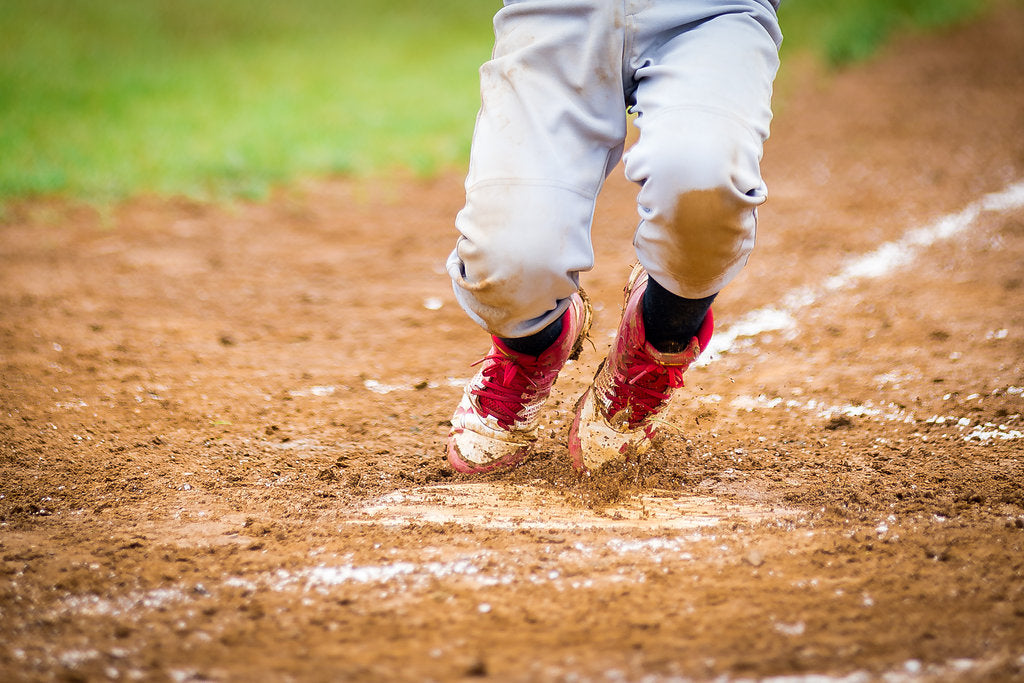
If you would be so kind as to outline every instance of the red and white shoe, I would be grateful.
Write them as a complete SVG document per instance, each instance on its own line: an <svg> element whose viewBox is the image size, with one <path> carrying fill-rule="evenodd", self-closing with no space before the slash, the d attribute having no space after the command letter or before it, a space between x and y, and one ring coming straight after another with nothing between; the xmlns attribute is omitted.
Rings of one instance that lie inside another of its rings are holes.
<svg viewBox="0 0 1024 683"><path fill-rule="evenodd" d="M683 374L710 341L713 330L713 316L709 311L698 332L684 351L676 353L661 353L646 341L642 311L643 296L647 288L648 276L646 270L637 264L633 270L625 290L625 305L615 340L607 358L599 368L592 384L577 403L575 416L569 435L569 450L573 465L580 472L595 471L606 462L617 459L626 460L639 456L648 450L657 431L654 417L666 407L673 391L683 386Z"/></svg>
<svg viewBox="0 0 1024 683"><path fill-rule="evenodd" d="M535 443L540 410L548 397L559 372L567 360L578 357L590 325L591 311L589 304L580 294L574 294L562 319L562 332L553 345L537 357L514 352L494 336L489 353L479 362L482 366L466 387L452 419L452 425L447 442L448 460L455 470L467 473L482 473L516 465L528 455Z"/></svg>

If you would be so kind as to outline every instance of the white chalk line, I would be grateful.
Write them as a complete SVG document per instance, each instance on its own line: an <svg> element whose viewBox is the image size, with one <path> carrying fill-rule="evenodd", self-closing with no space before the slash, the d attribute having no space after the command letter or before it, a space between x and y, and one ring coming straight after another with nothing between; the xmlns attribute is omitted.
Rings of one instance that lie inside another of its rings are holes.
<svg viewBox="0 0 1024 683"><path fill-rule="evenodd" d="M714 680L724 683L872 683L878 681L889 683L923 683L939 680L957 680L969 675L990 675L1009 664L1019 666L1024 664L1024 655L1011 656L995 656L979 659L961 657L933 663L927 663L917 659L909 659L897 665L897 667L881 673L860 670L847 674L834 675L828 674L802 673L754 679L746 677L734 677L727 675ZM802 633L792 635L799 637Z"/></svg>
<svg viewBox="0 0 1024 683"><path fill-rule="evenodd" d="M486 549L447 561L401 561L372 565L341 563L226 577L209 591L200 584L182 584L107 600L91 594L67 597L49 617L145 618L148 614L174 607L217 602L225 590L241 590L251 594L291 593L304 608L312 605L319 599L335 597L338 589L348 585L374 586L380 591L375 598L378 602L415 600L446 582L458 582L482 589L475 610L482 614L493 611L486 589L514 586L548 584L560 591L593 589L611 584L635 585L647 581L647 573L615 571L617 566L630 566L639 552L654 560L654 566L675 566L695 558L686 550L697 542L717 539L696 534L686 537L633 540L611 539L595 547L578 542L566 548L577 556L573 565L535 569L535 561L507 562ZM988 673L1010 662L1024 666L1024 656L981 659L958 657L930 664L913 658L898 663L881 677L861 670L844 675L804 673L777 676L758 680L774 683L867 683L874 680L910 683ZM55 661L70 669L104 656L96 649L45 652L43 658L19 648L11 652L16 660L33 662L37 667ZM212 642L216 634L208 623L198 622L196 609L182 616L181 623L193 623L197 640ZM797 641L809 632L806 622L775 622L776 631ZM718 679L726 683L755 683L749 677L726 675ZM137 656L139 648L110 651L122 660ZM652 681L686 680L674 676L663 678L647 676ZM594 561L603 557L603 561L595 572Z"/></svg>
<svg viewBox="0 0 1024 683"><path fill-rule="evenodd" d="M902 405L891 402L877 403L869 400L862 403L837 405L812 398L805 400L760 394L756 396L738 395L729 402L730 407L748 412L775 410L790 411L797 410L806 412L823 419L833 419L838 417L863 418L914 425L934 425L957 431L964 441L985 444L1024 438L1024 423L1020 412L1005 416L1000 423L972 419L965 414L936 414L926 418L919 417ZM1009 386L993 390L989 395L971 394L966 400L976 399L979 403L989 397L1003 395L1018 396L1024 393L1024 387ZM697 396L698 403L720 403L724 398L717 394ZM912 435L927 440L927 436L919 432ZM948 393L943 400L949 400L953 395Z"/></svg>
<svg viewBox="0 0 1024 683"><path fill-rule="evenodd" d="M882 277L913 262L924 249L954 236L969 228L983 212L1005 212L1024 207L1024 181L1016 181L1000 191L985 195L958 212L941 217L925 227L908 230L901 238L883 244L873 251L851 260L837 273L829 277L818 287L808 286L794 288L780 297L780 305L752 310L728 327L716 333L705 352L697 362L697 366L706 366L723 355L748 345L753 339L764 333L791 330L798 326L797 313L821 300L825 296L849 289L863 281Z"/></svg>
<svg viewBox="0 0 1024 683"><path fill-rule="evenodd" d="M363 564L346 561L228 576L202 584L182 582L148 591L133 591L106 599L92 593L68 595L46 614L50 617L139 617L178 605L215 602L224 598L225 592L239 590L251 593L292 593L302 596L327 595L339 587L357 585L380 588L379 597L410 599L442 582L458 583L480 588L550 584L561 590L586 590L611 584L647 582L647 574L695 560L694 547L703 543L719 544L723 542L716 535L702 531L694 531L683 535L638 539L615 537L591 543L567 543L564 537L553 537L549 543L559 548L558 566L539 566L536 560L550 549L539 545L537 550L502 552L483 549L449 558L438 548L428 547L421 550L417 560L395 560ZM645 571L635 568L638 556L650 563ZM730 547L721 545L721 552L729 552Z"/></svg>
<svg viewBox="0 0 1024 683"><path fill-rule="evenodd" d="M451 485L431 485L391 492L365 503L346 520L345 524L365 524L379 526L404 526L412 523L469 524L476 528L510 530L533 529L566 531L581 529L675 531L704 529L739 520L753 521L800 516L800 511L772 505L759 505L720 500L714 497L653 490L600 511L580 509L566 502L560 491L548 491L524 483L510 489L485 482L468 482Z"/></svg>

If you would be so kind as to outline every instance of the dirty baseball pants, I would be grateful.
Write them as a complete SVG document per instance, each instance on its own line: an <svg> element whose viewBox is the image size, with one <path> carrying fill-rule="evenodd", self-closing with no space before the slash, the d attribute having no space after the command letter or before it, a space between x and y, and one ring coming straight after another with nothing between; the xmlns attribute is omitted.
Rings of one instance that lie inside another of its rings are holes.
<svg viewBox="0 0 1024 683"><path fill-rule="evenodd" d="M595 265L590 233L597 194L611 170L623 158L626 177L640 186L637 199L640 220L632 241L638 258L653 279L677 296L698 300L718 292L742 269L754 244L757 208L767 197L759 165L772 116L770 102L781 37L773 3L768 0L508 0L494 17L495 43L492 59L481 66L481 108L477 118L466 185L466 203L455 220L460 235L447 263L457 299L469 316L494 336L521 338L545 328L562 314L579 286L579 274ZM637 141L623 157L627 109L636 114Z"/></svg>

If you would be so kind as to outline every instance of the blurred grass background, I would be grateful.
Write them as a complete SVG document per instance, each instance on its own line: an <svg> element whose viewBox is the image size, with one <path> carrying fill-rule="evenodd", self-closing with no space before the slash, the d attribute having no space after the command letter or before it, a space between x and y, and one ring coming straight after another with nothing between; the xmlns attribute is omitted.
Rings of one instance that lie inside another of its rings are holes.
<svg viewBox="0 0 1024 683"><path fill-rule="evenodd" d="M465 164L478 100L477 68L488 58L492 42L491 17L501 3L478 0L288 0L0 0L0 200L54 194L102 202L142 193L181 194L199 198L263 197L271 186L304 177L343 174L365 176L403 168L424 176ZM940 27L968 19L991 3L979 0L784 0L780 15L786 37L783 54L805 53L834 69L869 57L895 33Z"/></svg>

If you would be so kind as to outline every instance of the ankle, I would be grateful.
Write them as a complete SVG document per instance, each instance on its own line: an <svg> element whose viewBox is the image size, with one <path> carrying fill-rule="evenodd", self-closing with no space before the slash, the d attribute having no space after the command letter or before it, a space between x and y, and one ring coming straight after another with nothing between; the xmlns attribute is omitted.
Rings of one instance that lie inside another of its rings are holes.
<svg viewBox="0 0 1024 683"><path fill-rule="evenodd" d="M689 299L675 295L649 277L641 308L646 341L660 353L678 353L686 350L701 328L717 294L698 299Z"/></svg>
<svg viewBox="0 0 1024 683"><path fill-rule="evenodd" d="M563 315L553 322L538 332L528 336L519 338L498 338L507 348L517 353L534 357L538 357L558 341L563 330Z"/></svg>

